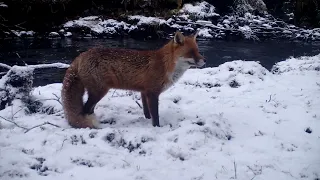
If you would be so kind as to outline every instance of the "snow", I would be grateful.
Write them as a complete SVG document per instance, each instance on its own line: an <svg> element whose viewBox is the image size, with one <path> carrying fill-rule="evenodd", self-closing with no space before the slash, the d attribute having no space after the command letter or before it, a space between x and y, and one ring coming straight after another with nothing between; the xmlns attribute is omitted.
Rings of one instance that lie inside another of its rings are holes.
<svg viewBox="0 0 320 180"><path fill-rule="evenodd" d="M49 37L58 37L59 35L59 33L55 32L50 32L49 35Z"/></svg>
<svg viewBox="0 0 320 180"><path fill-rule="evenodd" d="M211 29L207 28L203 28L205 29L199 29L198 37L199 35L199 37L212 38L213 37L210 33Z"/></svg>
<svg viewBox="0 0 320 180"><path fill-rule="evenodd" d="M137 26L138 24L138 26L143 25L158 24L158 25L166 23L166 20L161 19L154 17L148 17L139 15L135 15L133 16L129 16L128 19L131 20L138 20Z"/></svg>
<svg viewBox="0 0 320 180"><path fill-rule="evenodd" d="M254 34L252 30L249 26L246 25L242 27L240 25L239 29L242 33L244 35L245 39L258 39L255 34Z"/></svg>
<svg viewBox="0 0 320 180"><path fill-rule="evenodd" d="M19 37L24 36L34 36L35 32L33 31L19 31L11 30L15 35Z"/></svg>
<svg viewBox="0 0 320 180"><path fill-rule="evenodd" d="M199 69L189 69L176 84L161 95L159 111L161 128L151 127L151 121L144 118L143 111L135 101L141 103L139 93L121 90L111 90L98 104L95 111L99 119L103 123L103 129L97 130L70 128L63 116L62 108L56 96L60 97L61 83L51 84L35 88L31 94L39 101L43 103L43 113L27 114L22 110L27 107L16 99L12 106L0 111L0 117L13 120L21 126L29 128L48 121L61 127L60 128L49 125L35 128L26 133L11 123L0 120L0 178L4 180L15 179L33 180L44 179L78 180L91 179L149 179L200 179L204 180L221 179L235 179L250 179L260 180L265 179L315 179L320 177L319 163L320 109L320 73L319 69L320 55L310 57L290 58L275 65L275 73L270 72L257 62L236 60L222 64L218 67Z"/></svg>
<svg viewBox="0 0 320 180"><path fill-rule="evenodd" d="M230 24L231 23L228 19L224 19L222 23L226 24Z"/></svg>
<svg viewBox="0 0 320 180"><path fill-rule="evenodd" d="M215 7L207 2L205 1L201 1L203 2L196 2L195 5L188 3L184 4L184 5L180 11L180 12L185 13L191 15L193 15L199 18L209 17L220 16L219 14L215 13Z"/></svg>
<svg viewBox="0 0 320 180"><path fill-rule="evenodd" d="M210 33L201 37L205 38L228 39L228 36L239 36L239 38L257 40L268 38L285 38L291 40L316 41L320 41L320 30L316 28L308 30L294 26L274 17L269 14L259 15L255 15L254 9L264 13L265 5L262 0L237 0L235 3L240 7L239 11L245 11L242 13L231 13L221 16L216 13L216 7L205 1L193 3L187 3L175 14L167 18L157 17L149 17L141 15L130 15L123 21L118 21L114 19L104 19L98 16L93 16L83 17L73 21L69 21L62 25L65 30L72 33L86 37L117 36L145 36L145 38L154 37L156 38L167 36L173 32L178 30L184 33L189 33L197 29L201 29L205 32ZM150 28L154 28L154 32L146 31ZM68 34L59 33L63 36L68 36Z"/></svg>
<svg viewBox="0 0 320 180"><path fill-rule="evenodd" d="M125 30L129 28L129 24L126 23L122 21L120 22L116 20L112 19L109 19L103 20L97 16L90 16L86 17L80 18L78 20L74 20L66 22L63 26L65 28L84 27L88 28L92 31L99 34L102 33L108 33L113 34L117 32L117 29L125 29Z"/></svg>
<svg viewBox="0 0 320 180"><path fill-rule="evenodd" d="M72 33L71 32L67 32L63 35L66 37L68 37L72 36Z"/></svg>
<svg viewBox="0 0 320 180"><path fill-rule="evenodd" d="M7 8L9 6L7 5L2 2L0 2L0 7Z"/></svg>
<svg viewBox="0 0 320 180"><path fill-rule="evenodd" d="M263 0L235 0L234 3L236 4L236 8L235 10L239 13L246 14L244 13L253 12L255 10L259 11L261 13L267 14L267 9L266 5Z"/></svg>

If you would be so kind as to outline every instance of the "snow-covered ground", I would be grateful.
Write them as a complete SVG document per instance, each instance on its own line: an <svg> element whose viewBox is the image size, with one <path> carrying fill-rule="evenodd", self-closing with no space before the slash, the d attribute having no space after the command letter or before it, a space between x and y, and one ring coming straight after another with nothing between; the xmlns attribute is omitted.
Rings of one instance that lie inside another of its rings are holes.
<svg viewBox="0 0 320 180"><path fill-rule="evenodd" d="M25 129L1 119L0 140L0 180L22 179L27 180L50 179L54 180L121 179L151 180L162 179L186 180L241 179L268 180L275 179L280 180L297 179L314 180L320 178L320 70L320 55L312 57L292 58L277 64L270 73L258 63L239 60L225 63L215 68L189 69L178 83L160 96L160 128L151 127L151 120L144 119L142 110L136 102L142 103L138 93L119 90L112 90L97 104L96 113L103 125L103 129L97 130L70 128L63 116L62 108L58 100L61 88L60 83L35 88L31 93L42 102L45 113L26 114L22 109L26 107L18 100L0 112L0 117L13 121L23 127L28 128L48 122L59 126L46 125L32 129L25 133Z"/></svg>

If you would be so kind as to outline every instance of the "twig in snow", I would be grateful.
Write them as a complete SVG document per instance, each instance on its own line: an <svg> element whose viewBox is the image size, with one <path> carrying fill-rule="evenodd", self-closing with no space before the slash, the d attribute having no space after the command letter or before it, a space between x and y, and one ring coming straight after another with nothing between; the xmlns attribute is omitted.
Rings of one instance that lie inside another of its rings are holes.
<svg viewBox="0 0 320 180"><path fill-rule="evenodd" d="M0 117L0 118L6 121L11 123L20 128L27 130L28 128L23 127L18 124L15 122L7 119L1 116Z"/></svg>
<svg viewBox="0 0 320 180"><path fill-rule="evenodd" d="M33 127L27 129L24 133L26 133L30 131L31 130L44 125L49 125L54 126L58 128L60 128L60 126L53 124L49 122L44 122L43 124L37 125Z"/></svg>
<svg viewBox="0 0 320 180"><path fill-rule="evenodd" d="M23 109L24 108L22 108L16 112L14 114L13 112L13 108L12 106L11 115L11 120L8 119L1 116L0 117L1 118L6 121L12 123L18 127L24 129L28 129L19 125L15 122L14 121L14 116Z"/></svg>
<svg viewBox="0 0 320 180"><path fill-rule="evenodd" d="M22 108L13 114L12 115L12 121L14 117L18 112L19 112L24 109Z"/></svg>
<svg viewBox="0 0 320 180"><path fill-rule="evenodd" d="M269 98L270 99L265 102L270 102L272 98L272 95L270 95Z"/></svg>
<svg viewBox="0 0 320 180"><path fill-rule="evenodd" d="M127 167L128 166L132 165L128 162L124 160L121 160L126 163ZM123 167L125 166L124 164Z"/></svg>
<svg viewBox="0 0 320 180"><path fill-rule="evenodd" d="M138 106L142 109L142 107L140 103L136 100L137 101L135 101Z"/></svg>
<svg viewBox="0 0 320 180"><path fill-rule="evenodd" d="M53 99L57 101L62 105L62 104L60 100L61 98L57 95L55 93L51 93L58 99Z"/></svg>
<svg viewBox="0 0 320 180"><path fill-rule="evenodd" d="M116 91L115 89L111 97L114 97L114 95Z"/></svg>
<svg viewBox="0 0 320 180"><path fill-rule="evenodd" d="M45 125L48 125L46 124L60 128L60 126L53 124L49 122L45 122L42 124L34 126L35 127L27 128L22 126L13 121L15 115L23 109L22 107L21 109L14 113L13 114L13 109L11 112L11 120L8 119L1 116L0 117L2 119L13 124L18 127L27 131L24 132L26 133L35 128Z"/></svg>
<svg viewBox="0 0 320 180"><path fill-rule="evenodd" d="M258 175L261 175L262 173L262 166L260 166L260 169L256 170L255 170L249 166L247 166L249 170L251 170L254 175L251 179L252 180Z"/></svg>
<svg viewBox="0 0 320 180"><path fill-rule="evenodd" d="M68 139L66 138L65 138L62 143L61 148L60 146L60 151L61 151L64 145L64 142Z"/></svg>
<svg viewBox="0 0 320 180"><path fill-rule="evenodd" d="M235 177L236 180L237 178L237 172L235 160L234 161L233 165L234 164Z"/></svg>

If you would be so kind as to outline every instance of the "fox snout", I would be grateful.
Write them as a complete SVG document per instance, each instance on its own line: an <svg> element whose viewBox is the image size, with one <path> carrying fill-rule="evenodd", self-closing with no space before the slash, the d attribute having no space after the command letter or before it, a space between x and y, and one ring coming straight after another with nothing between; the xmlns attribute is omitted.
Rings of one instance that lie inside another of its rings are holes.
<svg viewBox="0 0 320 180"><path fill-rule="evenodd" d="M205 65L206 64L206 60L203 56L199 54L197 58L195 58L196 65L197 67L201 67Z"/></svg>

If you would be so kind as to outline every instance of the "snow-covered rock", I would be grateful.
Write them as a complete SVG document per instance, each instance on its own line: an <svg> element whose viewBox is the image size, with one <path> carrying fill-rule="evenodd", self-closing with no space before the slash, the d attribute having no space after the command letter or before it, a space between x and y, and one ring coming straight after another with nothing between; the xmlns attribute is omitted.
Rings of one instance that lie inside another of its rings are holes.
<svg viewBox="0 0 320 180"><path fill-rule="evenodd" d="M5 4L6 3L0 2L0 8L7 8L9 6Z"/></svg>
<svg viewBox="0 0 320 180"><path fill-rule="evenodd" d="M282 20L277 19L265 11L265 5L263 0L237 0L235 3L242 6L237 8L244 13L234 13L222 15L216 13L217 9L212 5L205 1L201 1L193 3L186 3L176 14L166 18L158 17L148 17L141 15L128 15L128 17L120 20L112 19L105 19L99 16L94 16L82 17L78 19L69 21L63 24L59 32L61 36L71 35L76 36L81 36L90 38L101 37L129 36L136 38L166 38L178 30L188 34L192 33L199 28L202 32L198 38L233 39L231 38L252 40L275 39L283 39L307 41L320 41L320 28L310 29L303 29L287 23ZM12 31L17 36L33 36L32 31ZM260 11L260 14L254 13L256 10ZM60 32L62 30L69 33Z"/></svg>
<svg viewBox="0 0 320 180"><path fill-rule="evenodd" d="M36 34L35 33L34 31L20 31L12 30L12 31L16 36L21 37L32 37Z"/></svg>
<svg viewBox="0 0 320 180"><path fill-rule="evenodd" d="M195 16L195 17L200 19L209 17L220 16L219 14L215 12L215 7L207 2L205 1L201 1L203 2L198 2L194 4L188 4L190 3L184 4L184 5L180 11L182 13L189 15Z"/></svg>
<svg viewBox="0 0 320 180"><path fill-rule="evenodd" d="M117 33L118 30L128 30L130 26L130 25L122 21L120 22L116 20L112 19L103 20L97 16L88 16L90 17L79 18L78 20L68 21L62 26L68 30L70 29L71 30L74 28L83 28L83 27L87 28L91 31L97 34L103 34L101 33L108 34L113 34Z"/></svg>

